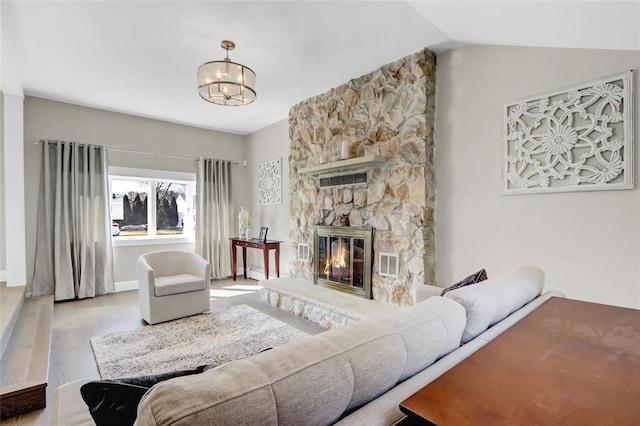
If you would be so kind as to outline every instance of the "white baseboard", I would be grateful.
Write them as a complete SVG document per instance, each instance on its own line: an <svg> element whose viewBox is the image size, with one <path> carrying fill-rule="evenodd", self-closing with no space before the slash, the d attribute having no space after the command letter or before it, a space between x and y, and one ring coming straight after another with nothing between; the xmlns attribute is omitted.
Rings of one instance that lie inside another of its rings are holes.
<svg viewBox="0 0 640 426"><path fill-rule="evenodd" d="M265 274L263 270L248 268L248 272L247 274L248 278L251 278L259 281L260 280L264 280L265 278ZM270 270L269 276L269 280L270 279L278 278L274 272ZM281 278L288 278L289 276L281 272L280 275Z"/></svg>
<svg viewBox="0 0 640 426"><path fill-rule="evenodd" d="M6 270L0 270L0 282L5 282L6 280Z"/></svg>
<svg viewBox="0 0 640 426"><path fill-rule="evenodd" d="M115 292L127 291L134 290L138 289L138 280L132 280L130 281L115 282ZM265 276L263 270L254 269L250 267L247 270L247 277L257 280L264 280ZM243 270L241 266L237 271L237 276L242 278L243 274ZM269 278L271 279L276 278L276 275L270 271ZM283 275L281 272L280 277L290 277L287 275Z"/></svg>
<svg viewBox="0 0 640 426"><path fill-rule="evenodd" d="M137 290L138 288L138 282L137 280L133 280L131 281L115 282L115 292L128 291L133 290Z"/></svg>

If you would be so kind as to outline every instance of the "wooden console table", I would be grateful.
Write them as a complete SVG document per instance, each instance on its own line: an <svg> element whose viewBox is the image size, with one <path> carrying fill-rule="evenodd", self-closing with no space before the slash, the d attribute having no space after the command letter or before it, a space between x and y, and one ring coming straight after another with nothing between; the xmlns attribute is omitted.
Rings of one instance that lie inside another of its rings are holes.
<svg viewBox="0 0 640 426"><path fill-rule="evenodd" d="M400 408L408 417L407 424L465 425L470 424L515 425L639 425L640 418L640 310L623 308L554 297L550 299L492 341L413 395L401 403Z"/></svg>
<svg viewBox="0 0 640 426"><path fill-rule="evenodd" d="M276 276L279 277L279 263L280 245L281 241L269 240L262 242L257 239L230 238L231 242L231 246L233 266L233 279L235 282L237 275L237 247L242 247L242 255L244 278L247 279L246 252L247 248L252 248L261 249L263 252L263 258L265 275L265 279L269 280L269 250L275 250L275 262Z"/></svg>

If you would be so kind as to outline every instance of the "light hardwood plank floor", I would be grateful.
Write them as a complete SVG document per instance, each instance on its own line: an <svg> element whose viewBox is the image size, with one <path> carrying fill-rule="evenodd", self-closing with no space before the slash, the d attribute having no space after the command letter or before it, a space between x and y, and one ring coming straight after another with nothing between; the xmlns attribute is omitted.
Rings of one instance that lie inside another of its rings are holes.
<svg viewBox="0 0 640 426"><path fill-rule="evenodd" d="M89 299L54 304L54 316L47 393L47 408L3 421L0 425L50 425L53 393L58 386L85 377L99 377L93 354L89 343L90 337L141 327L146 323L140 318L138 307L137 290L116 293ZM310 334L316 334L326 329L260 301L258 282L250 279L234 281L228 279L211 281L212 304L226 307L241 304L245 304Z"/></svg>

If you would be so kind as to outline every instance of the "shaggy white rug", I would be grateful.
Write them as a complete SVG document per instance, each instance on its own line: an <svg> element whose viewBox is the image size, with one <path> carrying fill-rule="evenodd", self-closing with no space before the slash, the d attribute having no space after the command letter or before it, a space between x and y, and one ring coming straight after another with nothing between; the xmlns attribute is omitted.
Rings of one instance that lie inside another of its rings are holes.
<svg viewBox="0 0 640 426"><path fill-rule="evenodd" d="M91 338L90 341L101 377L107 379L156 374L194 368L201 365L218 365L247 357L260 351L306 337L309 335L246 305L237 305L216 313L207 313L155 325L146 325L137 329Z"/></svg>

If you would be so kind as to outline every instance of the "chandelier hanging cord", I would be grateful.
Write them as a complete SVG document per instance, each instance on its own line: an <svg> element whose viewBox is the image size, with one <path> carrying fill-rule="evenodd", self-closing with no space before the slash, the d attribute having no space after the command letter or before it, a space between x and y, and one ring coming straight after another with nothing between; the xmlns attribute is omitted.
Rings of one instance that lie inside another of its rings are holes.
<svg viewBox="0 0 640 426"><path fill-rule="evenodd" d="M229 51L235 49L235 43L231 41L227 40L223 40L220 45L221 45L222 48L226 50L226 61L230 61L229 56Z"/></svg>

